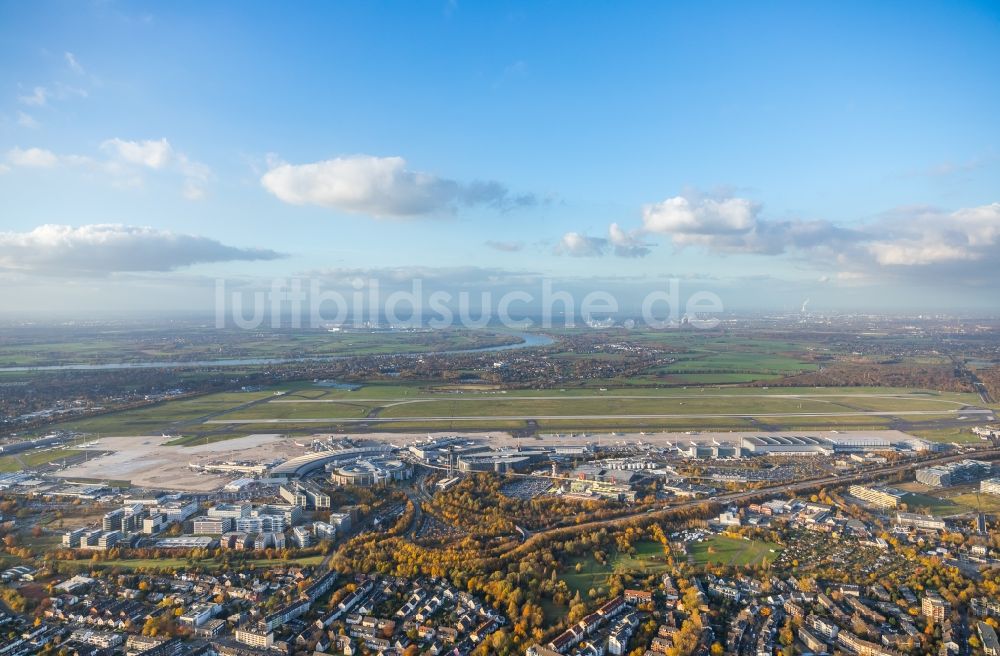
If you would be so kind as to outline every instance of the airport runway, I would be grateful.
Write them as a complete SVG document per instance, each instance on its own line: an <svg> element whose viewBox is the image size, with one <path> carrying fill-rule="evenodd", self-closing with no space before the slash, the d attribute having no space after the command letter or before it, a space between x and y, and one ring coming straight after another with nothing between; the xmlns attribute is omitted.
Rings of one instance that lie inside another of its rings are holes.
<svg viewBox="0 0 1000 656"><path fill-rule="evenodd" d="M480 402L491 399L501 399L505 401L530 401L547 400L564 401L610 399L623 400L660 400L722 398L732 399L753 398L804 400L822 400L838 398L884 398L904 400L924 400L963 406L969 405L963 402L922 395L882 393L782 394L699 394L635 395L610 394L521 396L498 393L476 393L465 396L454 394L443 394L439 396L389 399L344 397L332 399L301 399L293 398L269 399L270 403L306 404L313 403L382 403L385 407L410 403L433 402Z"/></svg>
<svg viewBox="0 0 1000 656"><path fill-rule="evenodd" d="M599 414L577 415L512 415L490 416L452 416L373 418L337 418L265 419L253 419L209 420L203 423L210 424L252 425L257 424L298 424L369 423L436 422L440 421L457 422L552 420L605 420L628 419L697 419L829 417L879 416L899 417L904 416L937 416L945 414L978 415L992 416L994 411L986 409L965 409L961 410L866 411L858 411L815 413L728 413L702 414Z"/></svg>

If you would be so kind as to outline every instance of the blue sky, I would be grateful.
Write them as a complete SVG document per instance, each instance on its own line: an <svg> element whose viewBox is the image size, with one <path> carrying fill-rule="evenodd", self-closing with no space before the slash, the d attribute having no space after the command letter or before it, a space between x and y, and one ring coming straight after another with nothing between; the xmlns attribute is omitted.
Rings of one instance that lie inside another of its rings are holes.
<svg viewBox="0 0 1000 656"><path fill-rule="evenodd" d="M0 2L0 265L9 307L46 309L104 302L126 309L156 302L177 309L210 303L209 281L218 276L265 280L275 276L322 275L334 281L365 272L402 278L411 270L452 285L536 275L591 286L625 278L644 285L674 275L721 290L728 305L796 307L807 297L815 308L997 309L1000 299L1000 120L1000 6L996 3L392 3L133 3L103 2Z"/></svg>

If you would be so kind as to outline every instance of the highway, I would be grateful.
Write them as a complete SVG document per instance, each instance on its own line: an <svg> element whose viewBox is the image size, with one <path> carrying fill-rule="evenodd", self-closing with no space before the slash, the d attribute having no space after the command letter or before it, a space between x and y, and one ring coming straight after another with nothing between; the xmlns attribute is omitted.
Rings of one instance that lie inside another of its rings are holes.
<svg viewBox="0 0 1000 656"><path fill-rule="evenodd" d="M414 514L409 526L404 534L405 537L412 538L416 537L419 533L424 521L422 503L431 500L431 496L426 489L426 473L421 473L415 477L410 486L406 487L402 490L414 507Z"/></svg>

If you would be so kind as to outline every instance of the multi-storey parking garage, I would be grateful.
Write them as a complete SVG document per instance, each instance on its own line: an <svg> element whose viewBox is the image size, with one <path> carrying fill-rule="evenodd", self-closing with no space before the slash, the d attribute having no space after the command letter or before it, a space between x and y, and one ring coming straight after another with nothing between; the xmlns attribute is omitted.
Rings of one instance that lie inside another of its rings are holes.
<svg viewBox="0 0 1000 656"><path fill-rule="evenodd" d="M413 473L412 465L403 461L391 458L372 458L368 459L359 459L347 463L328 466L331 481L337 485L368 487L409 479Z"/></svg>

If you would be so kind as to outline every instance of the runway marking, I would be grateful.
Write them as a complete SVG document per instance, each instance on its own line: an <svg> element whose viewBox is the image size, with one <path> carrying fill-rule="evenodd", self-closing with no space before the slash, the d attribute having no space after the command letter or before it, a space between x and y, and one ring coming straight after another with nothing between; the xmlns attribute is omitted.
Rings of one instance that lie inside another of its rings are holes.
<svg viewBox="0 0 1000 656"><path fill-rule="evenodd" d="M959 410L916 410L912 411L869 411L814 413L729 413L707 414L625 414L603 415L515 415L493 416L467 416L453 417L445 416L425 417L351 418L253 419L209 420L205 424L296 424L319 423L382 423L459 421L498 421L614 419L702 419L725 418L756 418L835 417L868 416L901 416L959 414ZM961 410L961 414L981 414L992 415L992 409Z"/></svg>

